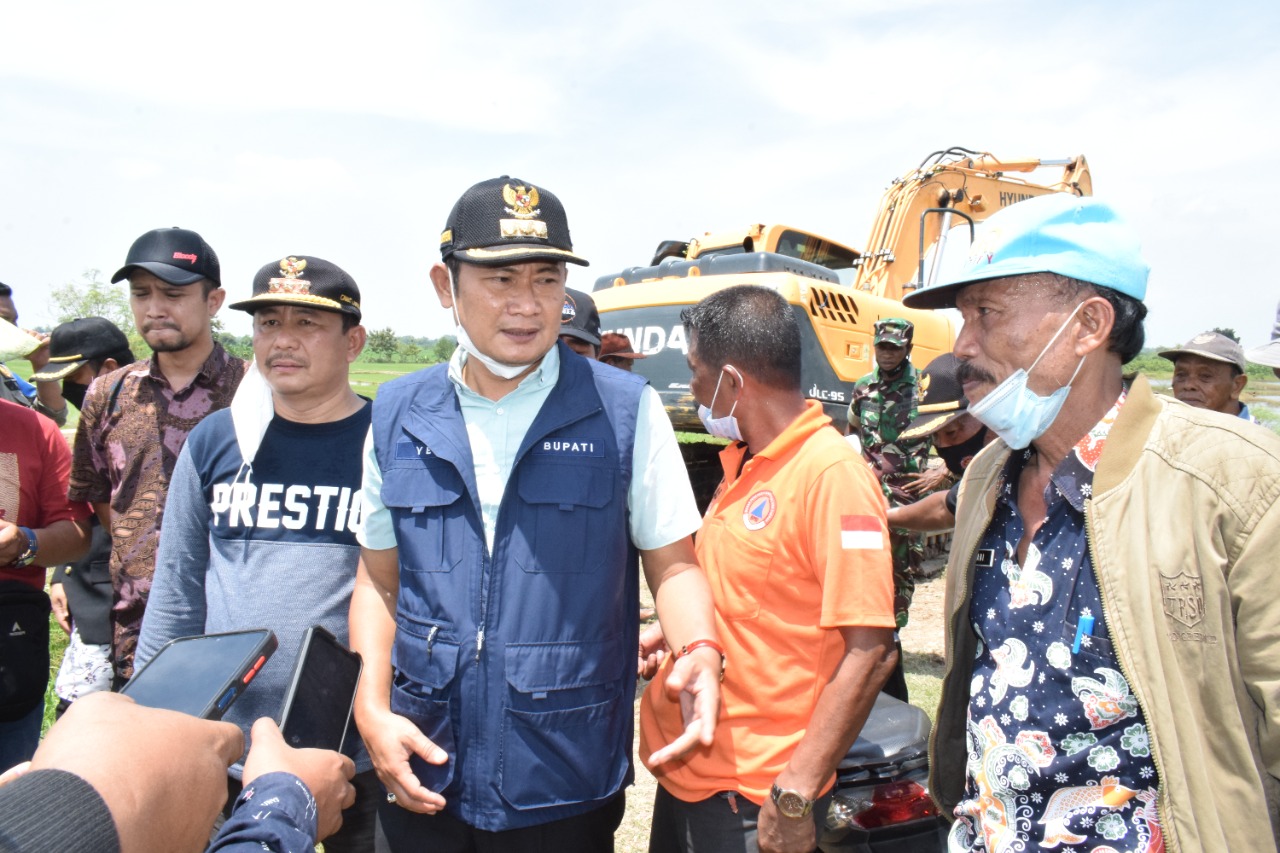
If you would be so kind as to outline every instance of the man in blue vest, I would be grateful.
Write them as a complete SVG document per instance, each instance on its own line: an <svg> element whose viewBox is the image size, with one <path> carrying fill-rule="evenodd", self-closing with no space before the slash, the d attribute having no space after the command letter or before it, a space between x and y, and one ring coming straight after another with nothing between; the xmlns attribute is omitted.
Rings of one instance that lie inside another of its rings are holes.
<svg viewBox="0 0 1280 853"><path fill-rule="evenodd" d="M683 705L686 729L646 760L657 765L711 742L718 711L723 664L706 577L696 565L691 535L701 524L673 432L657 395L642 378L573 356L559 337L567 263L587 264L574 253L560 200L544 189L506 176L473 185L454 206L441 237L442 262L430 270L437 297L455 316L459 346L449 362L383 385L375 403L365 462L363 550L351 606L351 641L366 663L354 714L388 797L379 817L391 851L610 850L624 809L623 789L632 781L631 753L638 642L638 564L642 562L670 647L681 651L664 687Z"/></svg>

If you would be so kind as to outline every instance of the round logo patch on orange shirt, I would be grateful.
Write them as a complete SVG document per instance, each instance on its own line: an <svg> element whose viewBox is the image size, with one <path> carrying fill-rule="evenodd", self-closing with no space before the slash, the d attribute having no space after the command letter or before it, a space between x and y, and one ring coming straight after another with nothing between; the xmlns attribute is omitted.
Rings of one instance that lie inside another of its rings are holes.
<svg viewBox="0 0 1280 853"><path fill-rule="evenodd" d="M745 503L743 514L743 522L746 529L754 531L763 528L771 521L776 513L777 506L775 497L771 491L765 490L753 494Z"/></svg>

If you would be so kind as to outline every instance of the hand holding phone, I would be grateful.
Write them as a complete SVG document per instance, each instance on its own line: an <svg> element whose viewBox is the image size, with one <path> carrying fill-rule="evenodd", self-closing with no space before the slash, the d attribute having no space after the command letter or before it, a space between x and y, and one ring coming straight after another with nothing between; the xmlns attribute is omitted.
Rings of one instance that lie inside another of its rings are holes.
<svg viewBox="0 0 1280 853"><path fill-rule="evenodd" d="M274 772L288 772L301 779L315 799L317 816L317 840L321 840L338 831L342 824L342 811L354 803L356 792L350 781L355 774L355 765L350 758L331 750L290 748L285 742L274 720L264 717L256 721L252 728L252 745L244 762L243 783L247 790L259 776Z"/></svg>
<svg viewBox="0 0 1280 853"><path fill-rule="evenodd" d="M120 850L202 850L207 845L211 826L227 799L227 769L244 750L244 737L239 728L231 723L206 721L187 715L142 706L118 694L99 692L79 698L49 730L32 760L31 770L56 769L75 774L97 791L110 813L119 835ZM48 820L58 821L65 806L55 799L46 801ZM41 849L66 849L84 845L84 839L68 837L65 844Z"/></svg>

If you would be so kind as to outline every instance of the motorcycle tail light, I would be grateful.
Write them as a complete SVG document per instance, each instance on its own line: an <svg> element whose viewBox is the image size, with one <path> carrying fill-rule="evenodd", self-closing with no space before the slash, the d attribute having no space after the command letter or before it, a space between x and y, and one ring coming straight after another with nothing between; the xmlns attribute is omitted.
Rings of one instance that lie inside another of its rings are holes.
<svg viewBox="0 0 1280 853"><path fill-rule="evenodd" d="M866 829L893 825L939 815L937 807L924 787L913 781L897 781L876 786L872 789L870 798L860 797L858 804L863 808L850 816L852 822Z"/></svg>

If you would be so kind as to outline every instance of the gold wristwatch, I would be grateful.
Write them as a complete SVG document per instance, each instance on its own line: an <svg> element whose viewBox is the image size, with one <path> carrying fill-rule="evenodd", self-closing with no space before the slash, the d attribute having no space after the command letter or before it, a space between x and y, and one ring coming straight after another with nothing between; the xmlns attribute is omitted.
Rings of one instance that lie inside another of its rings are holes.
<svg viewBox="0 0 1280 853"><path fill-rule="evenodd" d="M775 782L771 789L771 798L781 814L787 818L798 819L806 817L810 814L814 803L795 790L781 789Z"/></svg>

